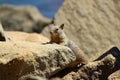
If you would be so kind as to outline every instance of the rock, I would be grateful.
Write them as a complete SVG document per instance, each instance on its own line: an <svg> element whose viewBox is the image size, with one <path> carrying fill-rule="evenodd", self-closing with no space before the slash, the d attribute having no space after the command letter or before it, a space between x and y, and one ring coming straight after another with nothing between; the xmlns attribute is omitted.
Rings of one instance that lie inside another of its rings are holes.
<svg viewBox="0 0 120 80"><path fill-rule="evenodd" d="M120 78L120 70L117 71L111 74L108 78L108 80L119 80Z"/></svg>
<svg viewBox="0 0 120 80"><path fill-rule="evenodd" d="M93 62L90 63L86 65L81 68L76 72L72 72L68 74L63 77L63 80L106 80L107 75L109 75L111 70L114 68L115 62L116 61L115 57L114 57L110 54L108 55L106 55L108 56L103 59L99 61Z"/></svg>
<svg viewBox="0 0 120 80"><path fill-rule="evenodd" d="M100 60L105 57L109 54L111 54L118 59L120 56L120 51L116 46L112 45L113 46L109 46L108 48L102 50L102 51L95 55L93 56L95 57L91 58L91 61L96 61Z"/></svg>
<svg viewBox="0 0 120 80"><path fill-rule="evenodd" d="M19 78L24 75L30 74L37 75L43 77L49 77L53 75L59 71L67 67L71 62L75 61L76 58L73 52L68 48L64 46L62 46L55 44L50 44L42 45L38 42L35 43L31 42L17 41L19 42L12 41L8 41L10 42L0 42L0 80L17 80Z"/></svg>
<svg viewBox="0 0 120 80"><path fill-rule="evenodd" d="M62 80L59 78L55 78L49 79L42 77L29 74L30 75L25 75L19 78L18 80Z"/></svg>
<svg viewBox="0 0 120 80"><path fill-rule="evenodd" d="M89 57L93 58L95 54L99 52L105 48L106 48L111 45L115 45L119 47L117 48L120 48L120 29L119 25L120 27L120 1L118 0L82 0L64 0L64 2L62 6L59 10L55 17L53 22L56 24L60 24L64 23L65 25L65 30L64 28L66 35L67 33L68 38L75 42ZM48 33L43 34L47 36L48 36ZM44 30L43 31L44 33Z"/></svg>
<svg viewBox="0 0 120 80"><path fill-rule="evenodd" d="M111 76L111 73L113 73L118 70L120 69L120 52L118 48L114 46L112 47L107 49L107 50L101 53L104 53L95 60L96 61L90 62L86 65L83 66L83 67L76 69L78 70L73 70L67 74L65 75L61 75L64 76L63 79L64 80L107 80L108 76L110 77L110 78L111 79L115 78L113 76L113 78L111 77L110 76ZM63 71L62 73L64 73Z"/></svg>
<svg viewBox="0 0 120 80"><path fill-rule="evenodd" d="M51 20L44 17L40 13L37 8L36 8L32 6L21 6L17 7L19 6L7 5L0 5L0 20L3 24L5 30L10 30L14 31L13 30L29 32L41 32L41 31L44 27L44 26L48 25L51 21Z"/></svg>
<svg viewBox="0 0 120 80"><path fill-rule="evenodd" d="M17 80L47 80L47 79L39 76L29 75L31 74L23 76L22 77Z"/></svg>
<svg viewBox="0 0 120 80"><path fill-rule="evenodd" d="M48 80L63 80L61 78L55 77L50 79Z"/></svg>
<svg viewBox="0 0 120 80"><path fill-rule="evenodd" d="M12 40L10 41L23 41L36 42L44 43L49 42L49 39L40 34L34 33L29 33L17 31L6 31L6 35Z"/></svg>

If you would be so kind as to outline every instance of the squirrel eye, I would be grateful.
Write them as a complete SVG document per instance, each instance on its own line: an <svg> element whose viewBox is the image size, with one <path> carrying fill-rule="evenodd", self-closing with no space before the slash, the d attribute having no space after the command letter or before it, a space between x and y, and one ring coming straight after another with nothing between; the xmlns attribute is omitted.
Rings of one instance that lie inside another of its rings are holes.
<svg viewBox="0 0 120 80"><path fill-rule="evenodd" d="M57 33L59 29L57 28L55 31L55 33Z"/></svg>
<svg viewBox="0 0 120 80"><path fill-rule="evenodd" d="M58 28L55 30L58 31Z"/></svg>

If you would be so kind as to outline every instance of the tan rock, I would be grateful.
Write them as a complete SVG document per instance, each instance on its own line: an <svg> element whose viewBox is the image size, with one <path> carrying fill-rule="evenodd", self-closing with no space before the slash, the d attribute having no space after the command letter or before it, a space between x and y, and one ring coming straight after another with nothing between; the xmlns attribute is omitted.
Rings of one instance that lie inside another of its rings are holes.
<svg viewBox="0 0 120 80"><path fill-rule="evenodd" d="M29 33L17 31L6 31L6 35L12 40L10 41L23 41L36 42L44 43L49 42L49 39L45 37L40 34L34 33Z"/></svg>
<svg viewBox="0 0 120 80"><path fill-rule="evenodd" d="M61 70L68 66L68 64L69 64L76 59L75 55L73 53L69 48L55 44L51 44L41 45L38 41L38 43L25 42L21 41L22 42L9 41L11 42L0 42L0 80L16 80L20 77L24 75L31 74L38 75L44 77L49 77Z"/></svg>
<svg viewBox="0 0 120 80"><path fill-rule="evenodd" d="M108 78L108 80L120 80L120 70L117 71L111 74Z"/></svg>
<svg viewBox="0 0 120 80"><path fill-rule="evenodd" d="M30 75L25 75L19 78L18 80L48 80L48 79L38 76L32 75L28 74Z"/></svg>
<svg viewBox="0 0 120 80"><path fill-rule="evenodd" d="M95 54L99 52L105 48L106 48L111 45L115 45L119 47L120 48L120 13L120 4L119 0L76 0L64 0L64 2L62 6L59 10L55 17L54 22L56 24L60 24L64 23L65 25L65 32L70 39L78 44L81 50L82 49L88 56L93 58ZM44 33L47 35L48 35L47 32Z"/></svg>

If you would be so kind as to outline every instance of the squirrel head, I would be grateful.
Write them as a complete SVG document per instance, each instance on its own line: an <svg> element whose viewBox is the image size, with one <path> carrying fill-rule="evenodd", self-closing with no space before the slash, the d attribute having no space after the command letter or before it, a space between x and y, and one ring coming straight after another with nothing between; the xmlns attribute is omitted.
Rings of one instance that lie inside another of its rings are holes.
<svg viewBox="0 0 120 80"><path fill-rule="evenodd" d="M50 28L49 32L50 30L50 35L53 36L58 36L62 34L63 34L63 32L64 24L60 24L62 25L54 25L50 26L49 30Z"/></svg>

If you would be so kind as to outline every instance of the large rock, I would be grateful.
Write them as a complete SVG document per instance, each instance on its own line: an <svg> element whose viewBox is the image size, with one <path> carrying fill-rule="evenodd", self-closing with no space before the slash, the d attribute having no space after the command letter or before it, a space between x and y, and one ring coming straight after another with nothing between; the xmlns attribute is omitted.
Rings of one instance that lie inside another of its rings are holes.
<svg viewBox="0 0 120 80"><path fill-rule="evenodd" d="M61 79L65 80L107 80L107 79L109 75L109 79L112 80L115 78L116 80L118 76L119 79L119 72L116 73L118 74L111 74L120 69L120 52L118 48L117 47L114 47L110 48L110 49L103 52L101 53L104 53L95 60L93 61L95 62L90 62L87 64L77 69L73 69L73 71L66 73L68 70L65 70L60 73L63 75L59 75L64 77ZM65 75L63 74L61 73L65 73Z"/></svg>
<svg viewBox="0 0 120 80"><path fill-rule="evenodd" d="M0 80L16 80L20 77L24 75L30 74L37 75L44 77L49 77L61 70L68 66L68 64L76 59L75 55L73 53L70 49L66 47L53 44L40 45L42 44L35 42L37 43L29 42L14 42L10 41L12 42L0 42Z"/></svg>
<svg viewBox="0 0 120 80"><path fill-rule="evenodd" d="M0 21L1 21L3 25L5 30L15 30L19 31L34 32L41 32L41 31L44 27L45 26L49 24L50 22L50 20L42 16L42 14L39 14L41 13L37 10L38 9L32 6L21 6L17 7L19 6L5 5L0 5Z"/></svg>
<svg viewBox="0 0 120 80"><path fill-rule="evenodd" d="M36 33L29 33L17 31L6 31L6 36L10 38L11 41L23 41L36 42L44 43L49 42L49 39L48 38L43 36L43 35Z"/></svg>
<svg viewBox="0 0 120 80"><path fill-rule="evenodd" d="M55 24L60 24L64 23L65 25L65 32L69 38L77 43L81 49L91 57L96 53L105 48L111 45L116 45L120 48L120 13L120 0L76 0L64 0L63 6L60 9L56 15L54 21Z"/></svg>
<svg viewBox="0 0 120 80"><path fill-rule="evenodd" d="M111 72L114 67L116 59L111 55L109 54L108 56L101 60L100 61L92 62L86 65L81 68L76 72L72 72L68 74L63 77L63 80L106 80L106 78Z"/></svg>

